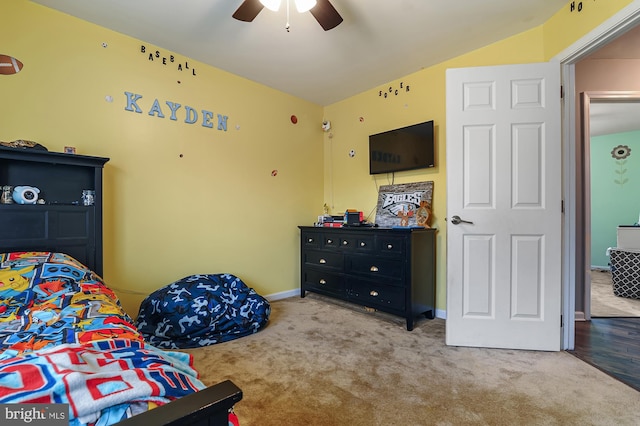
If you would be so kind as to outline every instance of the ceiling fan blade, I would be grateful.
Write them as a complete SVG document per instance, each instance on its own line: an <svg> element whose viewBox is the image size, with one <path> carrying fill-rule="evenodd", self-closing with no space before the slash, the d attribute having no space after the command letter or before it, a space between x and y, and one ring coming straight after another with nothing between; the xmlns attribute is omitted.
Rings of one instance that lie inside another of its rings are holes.
<svg viewBox="0 0 640 426"><path fill-rule="evenodd" d="M243 2L235 12L232 16L236 19L241 21L248 22L253 21L258 14L264 7L259 0L244 0Z"/></svg>
<svg viewBox="0 0 640 426"><path fill-rule="evenodd" d="M310 12L322 27L326 31L336 27L338 25L344 20L337 11L328 0L317 0L316 4L310 11Z"/></svg>

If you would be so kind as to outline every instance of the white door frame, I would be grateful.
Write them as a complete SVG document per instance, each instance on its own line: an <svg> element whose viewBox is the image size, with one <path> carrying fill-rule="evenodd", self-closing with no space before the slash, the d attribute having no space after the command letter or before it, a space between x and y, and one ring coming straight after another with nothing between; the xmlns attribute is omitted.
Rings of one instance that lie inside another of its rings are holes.
<svg viewBox="0 0 640 426"><path fill-rule="evenodd" d="M584 281L587 260L579 243L584 240L585 224L583 214L585 201L583 184L578 178L579 167L577 154L579 141L576 134L576 122L575 63L581 59L640 23L640 0L635 0L569 47L551 59L560 62L562 83L564 89L563 116L562 121L563 131L563 188L564 196L563 243L562 326L562 347L565 351L574 349L575 339L575 312L576 282L580 280Z"/></svg>
<svg viewBox="0 0 640 426"><path fill-rule="evenodd" d="M591 155L590 118L590 110L592 103L616 103L627 102L640 103L640 91L607 91L587 91L579 93L580 99L580 109L583 120L581 124L581 140L577 143L583 146L582 156L584 172L583 174L584 196L585 207L583 211L585 229L592 229L592 219L590 206L592 206L591 187L591 174L590 163ZM581 313L576 311L576 319L591 320L591 275L584 280L584 318L580 318ZM592 254L591 247L591 239L589 239L589 244L584 244L585 274L589 274L589 267Z"/></svg>

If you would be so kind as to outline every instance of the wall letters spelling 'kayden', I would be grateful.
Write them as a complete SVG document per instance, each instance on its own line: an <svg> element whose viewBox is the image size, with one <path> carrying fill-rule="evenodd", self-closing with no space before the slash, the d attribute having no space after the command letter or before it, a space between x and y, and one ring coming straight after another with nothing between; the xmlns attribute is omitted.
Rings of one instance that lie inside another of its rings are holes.
<svg viewBox="0 0 640 426"><path fill-rule="evenodd" d="M197 110L189 106L185 105L183 111L178 111L182 108L181 104L170 101L164 101L170 112L169 120L178 121L178 114L184 117L184 122L188 124L194 124L199 122L199 115ZM126 105L124 109L131 112L140 113L144 112L137 103L142 99L142 95L129 92L124 92L126 96ZM165 118L165 114L162 110L161 103L155 98L148 112L148 115L160 118ZM201 126L208 128L213 128L214 124L212 121L214 113L210 111L201 109L202 117ZM217 130L227 131L227 123L228 117L217 113Z"/></svg>

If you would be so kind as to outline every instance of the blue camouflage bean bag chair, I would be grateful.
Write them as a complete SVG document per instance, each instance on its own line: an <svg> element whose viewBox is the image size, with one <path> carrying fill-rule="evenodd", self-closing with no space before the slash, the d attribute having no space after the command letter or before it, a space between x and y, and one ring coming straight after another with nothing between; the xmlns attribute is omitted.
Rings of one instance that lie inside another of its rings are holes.
<svg viewBox="0 0 640 426"><path fill-rule="evenodd" d="M147 342L159 348L169 349L192 348L210 345L231 340L257 332L267 324L270 313L270 306L267 300L250 288L238 277L228 274L215 274L211 275L191 275L157 290L145 298L141 304L135 324Z"/></svg>

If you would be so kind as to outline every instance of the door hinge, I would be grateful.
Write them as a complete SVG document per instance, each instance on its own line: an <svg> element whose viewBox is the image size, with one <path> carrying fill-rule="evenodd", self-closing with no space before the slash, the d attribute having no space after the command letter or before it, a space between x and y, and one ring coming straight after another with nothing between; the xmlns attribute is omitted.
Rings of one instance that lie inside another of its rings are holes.
<svg viewBox="0 0 640 426"><path fill-rule="evenodd" d="M564 88L562 84L560 87L560 98L563 99L564 99Z"/></svg>
<svg viewBox="0 0 640 426"><path fill-rule="evenodd" d="M565 209L564 211L564 200L562 200L561 203L561 213L564 213Z"/></svg>
<svg viewBox="0 0 640 426"><path fill-rule="evenodd" d="M563 317L561 314L560 319L560 326L562 329L563 325Z"/></svg>

